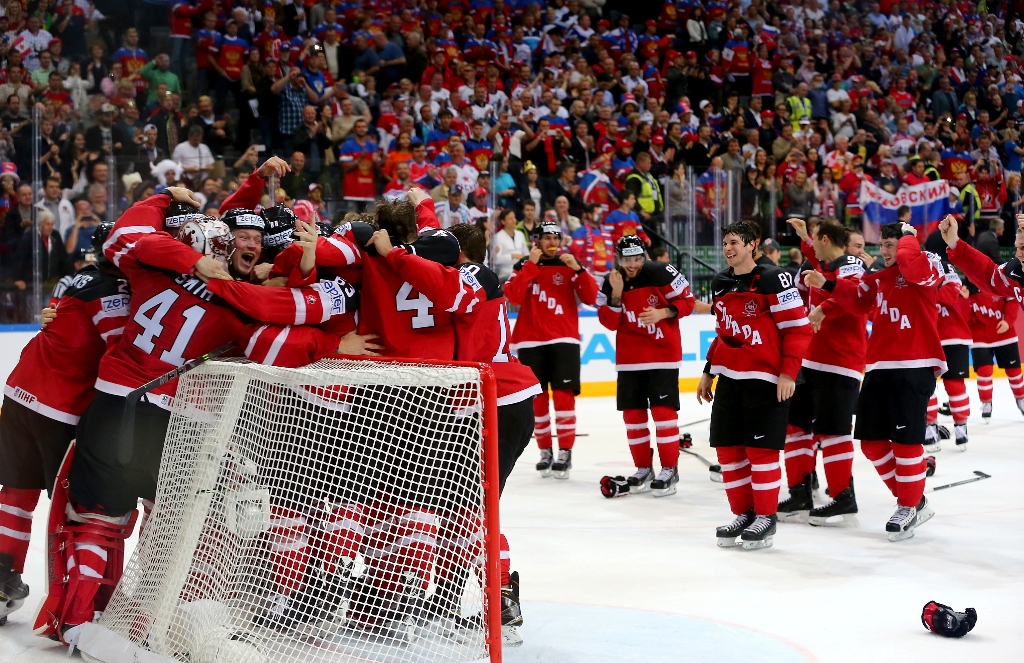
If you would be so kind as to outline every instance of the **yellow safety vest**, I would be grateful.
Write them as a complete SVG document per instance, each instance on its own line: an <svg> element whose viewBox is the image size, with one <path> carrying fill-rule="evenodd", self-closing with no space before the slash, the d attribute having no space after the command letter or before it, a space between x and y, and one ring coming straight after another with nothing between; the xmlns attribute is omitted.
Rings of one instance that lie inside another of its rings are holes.
<svg viewBox="0 0 1024 663"><path fill-rule="evenodd" d="M794 131L799 131L799 120L804 117L811 118L812 107L809 99L805 97L802 101L798 96L794 95L786 99L791 111L791 121Z"/></svg>
<svg viewBox="0 0 1024 663"><path fill-rule="evenodd" d="M980 219L982 203L980 197L973 184L974 183L969 183L960 192L959 200L964 210L965 216L967 213L967 209L965 204L964 204L966 196L969 194L973 195L975 202L974 221Z"/></svg>
<svg viewBox="0 0 1024 663"><path fill-rule="evenodd" d="M643 211L652 214L657 210L657 206L659 195L648 179L634 172L629 174L626 179L627 183L632 178L639 180L641 185L641 194L637 197L637 201Z"/></svg>

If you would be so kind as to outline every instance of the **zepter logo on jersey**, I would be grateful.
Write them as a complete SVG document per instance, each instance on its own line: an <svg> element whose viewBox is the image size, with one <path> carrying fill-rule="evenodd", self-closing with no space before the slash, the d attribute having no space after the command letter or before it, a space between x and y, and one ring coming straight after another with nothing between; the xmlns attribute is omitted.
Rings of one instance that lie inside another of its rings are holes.
<svg viewBox="0 0 1024 663"><path fill-rule="evenodd" d="M235 248L233 237L231 231L225 223L211 217L204 217L203 220L195 220L187 222L181 228L177 239L204 256L211 257L222 262L226 268Z"/></svg>

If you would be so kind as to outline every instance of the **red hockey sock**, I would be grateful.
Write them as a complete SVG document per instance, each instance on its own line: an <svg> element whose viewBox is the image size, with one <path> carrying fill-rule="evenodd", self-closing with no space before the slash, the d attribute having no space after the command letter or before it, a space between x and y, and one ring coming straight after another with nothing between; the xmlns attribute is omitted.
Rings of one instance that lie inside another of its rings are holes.
<svg viewBox="0 0 1024 663"><path fill-rule="evenodd" d="M552 446L552 429L549 411L548 395L546 391L534 397L533 405L535 424L534 434L537 442L538 448L542 450L546 449L550 450Z"/></svg>
<svg viewBox="0 0 1024 663"><path fill-rule="evenodd" d="M500 536L500 580L502 588L510 586L510 570L511 566L510 561L510 550L506 536L502 533Z"/></svg>
<svg viewBox="0 0 1024 663"><path fill-rule="evenodd" d="M0 553L13 556L13 570L20 573L24 570L24 564L29 546L33 514L41 494L41 490L21 489L2 487L0 491Z"/></svg>
<svg viewBox="0 0 1024 663"><path fill-rule="evenodd" d="M1020 368L1008 368L1010 369L1005 369L1014 398L1016 400L1024 399L1024 377Z"/></svg>
<svg viewBox="0 0 1024 663"><path fill-rule="evenodd" d="M626 409L622 413L626 428L626 433L634 463L637 468L652 468L653 453L650 443L650 434L648 426L647 410L635 409Z"/></svg>
<svg viewBox="0 0 1024 663"><path fill-rule="evenodd" d="M977 378L977 386L979 397L982 403L992 403L993 383L992 379L993 371L993 365L983 365L975 367Z"/></svg>
<svg viewBox="0 0 1024 663"><path fill-rule="evenodd" d="M915 507L920 503L925 488L926 468L923 445L919 444L892 444L892 450L895 456L896 467L897 497L900 506Z"/></svg>
<svg viewBox="0 0 1024 663"><path fill-rule="evenodd" d="M936 423L938 415L939 406L937 396L933 393L928 403L927 412L926 423L930 425L931 424Z"/></svg>
<svg viewBox="0 0 1024 663"><path fill-rule="evenodd" d="M661 467L676 467L678 463L679 451L679 435L677 415L677 410L667 406L653 406L650 411L655 424L656 434L656 439Z"/></svg>
<svg viewBox="0 0 1024 663"><path fill-rule="evenodd" d="M575 395L572 390L562 389L556 389L551 391L554 405L555 427L557 434L559 449L573 449L576 433Z"/></svg>
<svg viewBox="0 0 1024 663"><path fill-rule="evenodd" d="M888 440L862 440L861 445L863 454L871 461L883 482L888 486L894 497L897 496L896 463L893 451L893 444Z"/></svg>
<svg viewBox="0 0 1024 663"><path fill-rule="evenodd" d="M336 573L338 562L344 559L354 560L358 555L364 532L364 510L362 505L356 504L339 504L332 507L325 520L323 532L319 535L322 539L319 546L323 559L324 570L328 573Z"/></svg>
<svg viewBox="0 0 1024 663"><path fill-rule="evenodd" d="M272 566L276 592L286 596L299 589L306 567L309 554L308 539L306 535L307 520L303 514L277 505L271 505L271 516L269 534Z"/></svg>
<svg viewBox="0 0 1024 663"><path fill-rule="evenodd" d="M843 436L816 436L822 450L823 467L829 490L829 495L834 498L841 492L849 487L852 474L853 461L855 453L851 434Z"/></svg>
<svg viewBox="0 0 1024 663"><path fill-rule="evenodd" d="M801 483L806 475L815 469L816 447L812 433L804 431L796 426L788 425L786 436L784 458L788 486L792 487Z"/></svg>
<svg viewBox="0 0 1024 663"><path fill-rule="evenodd" d="M754 508L754 498L751 486L751 475L750 462L747 457L747 447L719 447L716 449L718 459L721 466L723 481L731 511L736 515L740 515Z"/></svg>
<svg viewBox="0 0 1024 663"><path fill-rule="evenodd" d="M968 419L970 415L970 403L965 383L963 379L944 379L943 382L946 392L949 398L949 405L952 417L955 424L965 423Z"/></svg>
<svg viewBox="0 0 1024 663"><path fill-rule="evenodd" d="M755 512L759 515L768 516L777 513L779 491L782 481L782 472L779 460L780 452L776 450L747 447L746 453L751 465L751 487Z"/></svg>

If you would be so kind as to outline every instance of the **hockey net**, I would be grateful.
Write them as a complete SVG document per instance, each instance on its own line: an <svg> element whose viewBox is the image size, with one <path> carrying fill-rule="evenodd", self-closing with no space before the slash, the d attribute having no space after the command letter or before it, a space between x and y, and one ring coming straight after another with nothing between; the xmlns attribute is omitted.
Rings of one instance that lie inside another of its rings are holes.
<svg viewBox="0 0 1024 663"><path fill-rule="evenodd" d="M236 361L211 361L180 378L164 449L154 510L103 616L84 630L78 647L105 663L188 661L192 663L343 663L351 661L453 662L500 661L501 647L494 380L480 365L422 364L331 359L300 369L283 369Z"/></svg>

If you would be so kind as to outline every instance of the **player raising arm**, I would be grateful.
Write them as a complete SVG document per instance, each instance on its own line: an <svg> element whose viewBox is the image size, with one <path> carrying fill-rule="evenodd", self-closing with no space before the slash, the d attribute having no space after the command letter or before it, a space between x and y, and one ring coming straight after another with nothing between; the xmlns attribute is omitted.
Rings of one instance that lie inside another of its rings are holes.
<svg viewBox="0 0 1024 663"><path fill-rule="evenodd" d="M694 301L687 279L670 264L646 259L643 241L637 235L624 235L616 243L619 267L611 272L603 285L599 299L598 317L602 325L616 333L617 407L622 413L630 449L637 471L627 479L630 492L637 493L650 491L657 497L675 494L678 481L679 436L677 418L679 406L678 374L682 356L678 318L688 315L694 310ZM653 456L648 425L648 409L653 419L661 470L655 478L653 471Z"/></svg>
<svg viewBox="0 0 1024 663"><path fill-rule="evenodd" d="M778 498L781 476L779 454L784 448L790 400L795 390L795 380L810 343L812 331L800 296L789 273L777 267L755 264L754 255L758 232L747 222L729 224L723 232L723 251L730 268L716 275L712 283L717 335L707 352L707 362L698 387L698 402L713 402L709 440L718 453L730 508L737 519L715 531L719 547L770 548L776 530ZM713 394L712 390L716 375L719 382Z"/></svg>
<svg viewBox="0 0 1024 663"><path fill-rule="evenodd" d="M950 413L954 421L956 449L966 451L968 441L967 422L970 415L970 403L964 380L969 377L970 368L969 349L972 343L972 330L968 323L969 313L968 290L951 264L940 256L929 254L942 274L942 281L939 289L937 305L938 318L937 323L947 369L942 375L942 383L948 397ZM937 394L933 393L928 404L924 451L933 452L941 449L937 420L939 410Z"/></svg>
<svg viewBox="0 0 1024 663"><path fill-rule="evenodd" d="M875 313L866 356L866 372L859 398L854 436L862 441L862 450L898 501L898 508L885 526L891 542L913 537L915 528L932 517L934 513L923 494L926 474L923 450L928 401L935 388L935 378L946 371L946 362L937 327L938 287L944 277L932 255L922 252L913 226L903 223L892 223L881 227L881 253L885 268L864 276L859 285L849 282L809 282L814 287L831 288L837 303L861 314Z"/></svg>

